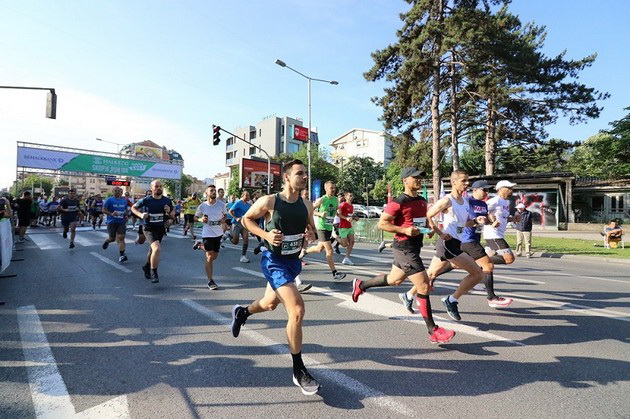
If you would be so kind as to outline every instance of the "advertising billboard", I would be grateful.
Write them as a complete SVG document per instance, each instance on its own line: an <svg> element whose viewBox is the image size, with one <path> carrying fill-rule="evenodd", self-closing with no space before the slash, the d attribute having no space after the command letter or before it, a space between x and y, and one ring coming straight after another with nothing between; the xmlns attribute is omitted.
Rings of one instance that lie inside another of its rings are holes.
<svg viewBox="0 0 630 419"><path fill-rule="evenodd" d="M243 158L241 160L240 187L250 189L262 189L266 190L268 169L267 162ZM281 165L276 163L271 163L271 174L273 178L273 190L281 190Z"/></svg>
<svg viewBox="0 0 630 419"><path fill-rule="evenodd" d="M163 159L163 152L162 148L154 147L139 145L134 145L134 156L152 159Z"/></svg>
<svg viewBox="0 0 630 419"><path fill-rule="evenodd" d="M300 126L294 125L293 128L293 139L295 139L306 142L308 139L309 134L308 132L308 128L307 128Z"/></svg>
<svg viewBox="0 0 630 419"><path fill-rule="evenodd" d="M24 147L18 146L17 155L17 163L18 167L89 173L139 177L173 179L179 180L182 175L182 166L176 164L103 156L80 153Z"/></svg>

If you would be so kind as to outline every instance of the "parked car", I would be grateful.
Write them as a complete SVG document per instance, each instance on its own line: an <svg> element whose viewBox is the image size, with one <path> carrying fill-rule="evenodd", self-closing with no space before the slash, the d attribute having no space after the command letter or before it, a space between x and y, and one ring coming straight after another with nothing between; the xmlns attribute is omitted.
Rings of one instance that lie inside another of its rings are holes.
<svg viewBox="0 0 630 419"><path fill-rule="evenodd" d="M369 206L368 208L370 212L372 212L376 214L376 217L380 217L381 216L384 209L384 207L374 206Z"/></svg>
<svg viewBox="0 0 630 419"><path fill-rule="evenodd" d="M353 204L354 208L354 215L360 218L370 218L369 211L364 205Z"/></svg>

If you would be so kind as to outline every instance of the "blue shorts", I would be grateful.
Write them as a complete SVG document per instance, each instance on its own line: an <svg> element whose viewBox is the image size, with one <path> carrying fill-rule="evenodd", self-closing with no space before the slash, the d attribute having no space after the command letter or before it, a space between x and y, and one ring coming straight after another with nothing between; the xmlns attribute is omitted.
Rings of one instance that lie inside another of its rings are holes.
<svg viewBox="0 0 630 419"><path fill-rule="evenodd" d="M300 273L302 269L301 259L297 258L288 258L277 255L267 250L266 250L261 253L261 268L262 272L272 288L274 290L289 283L294 283L295 279Z"/></svg>

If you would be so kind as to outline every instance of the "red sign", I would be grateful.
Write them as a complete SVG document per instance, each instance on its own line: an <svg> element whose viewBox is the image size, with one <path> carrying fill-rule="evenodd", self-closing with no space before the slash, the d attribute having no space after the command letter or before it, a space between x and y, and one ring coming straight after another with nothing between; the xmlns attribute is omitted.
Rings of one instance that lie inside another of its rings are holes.
<svg viewBox="0 0 630 419"><path fill-rule="evenodd" d="M306 142L307 141L309 136L308 128L307 128L295 125L297 126L294 126L294 133L293 138L299 140Z"/></svg>
<svg viewBox="0 0 630 419"><path fill-rule="evenodd" d="M111 180L107 180L106 182L108 185L117 186L130 186L130 181Z"/></svg>
<svg viewBox="0 0 630 419"><path fill-rule="evenodd" d="M266 162L243 158L241 161L241 188L263 189L266 190L268 169L267 161ZM278 191L281 187L281 165L276 163L271 163L271 174L273 178L273 189Z"/></svg>

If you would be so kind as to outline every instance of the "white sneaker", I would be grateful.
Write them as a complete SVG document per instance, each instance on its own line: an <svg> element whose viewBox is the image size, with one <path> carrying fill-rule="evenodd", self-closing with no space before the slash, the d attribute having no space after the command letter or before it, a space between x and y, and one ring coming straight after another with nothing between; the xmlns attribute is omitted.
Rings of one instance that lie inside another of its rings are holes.
<svg viewBox="0 0 630 419"><path fill-rule="evenodd" d="M491 257L496 254L496 251L492 249L488 246L486 246L485 249L486 254L490 257Z"/></svg>
<svg viewBox="0 0 630 419"><path fill-rule="evenodd" d="M485 291L486 289L485 285L484 284L480 282L480 283L474 285L473 290L480 291Z"/></svg>
<svg viewBox="0 0 630 419"><path fill-rule="evenodd" d="M240 262L243 263L248 263L251 261L244 255L240 257Z"/></svg>
<svg viewBox="0 0 630 419"><path fill-rule="evenodd" d="M354 265L354 263L347 257L346 257L342 260L342 264L347 265Z"/></svg>

